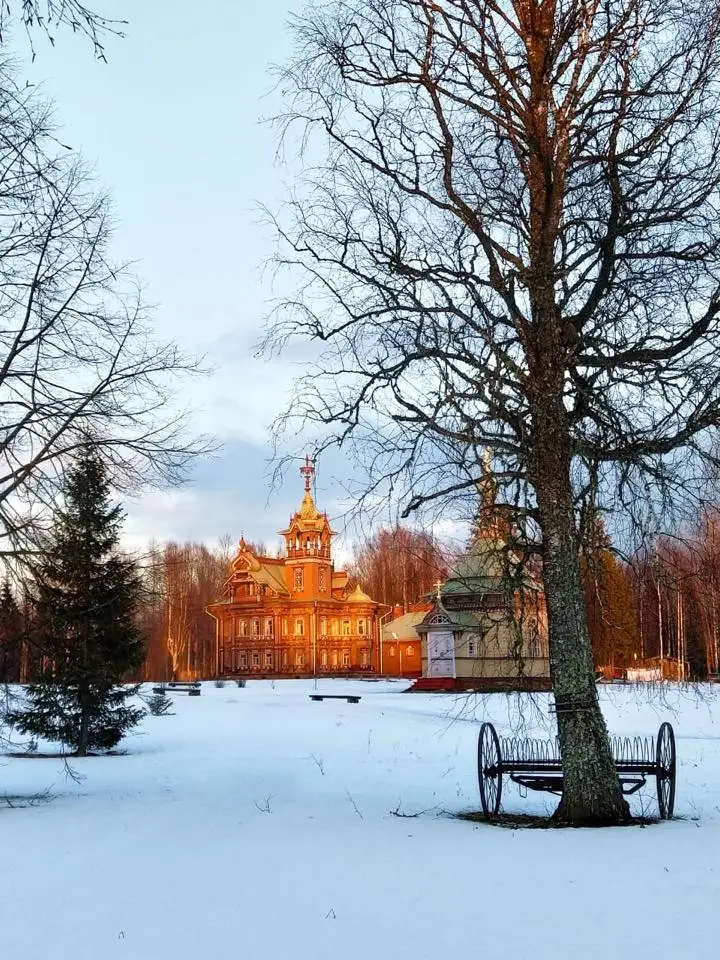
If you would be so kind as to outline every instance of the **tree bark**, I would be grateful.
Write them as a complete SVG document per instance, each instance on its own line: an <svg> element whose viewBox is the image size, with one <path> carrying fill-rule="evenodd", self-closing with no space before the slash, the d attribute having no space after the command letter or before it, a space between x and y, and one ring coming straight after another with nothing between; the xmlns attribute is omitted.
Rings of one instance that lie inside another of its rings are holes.
<svg viewBox="0 0 720 960"><path fill-rule="evenodd" d="M547 422L553 425L540 440L535 469L535 485L541 522L544 552L543 570L549 622L550 665L564 778L563 796L554 816L558 821L581 825L608 825L628 822L629 813L612 757L607 728L598 700L579 564L579 544L574 518L567 436L562 437L564 416L559 408Z"/></svg>
<svg viewBox="0 0 720 960"><path fill-rule="evenodd" d="M86 757L88 752L89 730L89 708L87 692L83 685L79 691L80 713L80 720L77 749L74 754L79 757Z"/></svg>

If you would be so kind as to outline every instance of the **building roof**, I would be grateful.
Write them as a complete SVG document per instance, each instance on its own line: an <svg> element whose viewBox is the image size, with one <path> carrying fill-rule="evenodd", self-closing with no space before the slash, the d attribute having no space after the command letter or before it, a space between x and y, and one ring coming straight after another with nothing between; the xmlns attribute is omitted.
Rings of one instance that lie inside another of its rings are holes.
<svg viewBox="0 0 720 960"><path fill-rule="evenodd" d="M281 569L272 569L278 565L265 562L265 558L258 558L259 568L251 570L250 574L255 580L268 586L281 595L288 596L290 593L283 577Z"/></svg>
<svg viewBox="0 0 720 960"><path fill-rule="evenodd" d="M347 597L347 601L353 603L370 603L374 602L369 595L362 590L359 583L352 592Z"/></svg>
<svg viewBox="0 0 720 960"><path fill-rule="evenodd" d="M327 528L328 535L333 536L335 532L331 530L327 514L319 511L315 503L310 490L306 488L300 507L290 518L288 527L279 533L284 536L288 536L292 531L296 530L301 533L322 533Z"/></svg>
<svg viewBox="0 0 720 960"><path fill-rule="evenodd" d="M536 585L527 572L521 572L519 559L509 548L506 542L500 539L481 535L477 537L466 554L458 560L442 588L442 595L457 594L484 594L511 591L520 586Z"/></svg>
<svg viewBox="0 0 720 960"><path fill-rule="evenodd" d="M473 527L473 539L468 551L458 560L441 590L442 596L499 594L510 595L520 588L536 591L542 589L536 578L523 565L521 557L511 547L511 523L504 506L496 504L498 484L492 472L490 454L486 451L483 475L477 485L479 497L478 510Z"/></svg>
<svg viewBox="0 0 720 960"><path fill-rule="evenodd" d="M426 612L422 611L415 611L406 613L387 623L383 627L383 640L419 640L420 637L415 628L426 617Z"/></svg>

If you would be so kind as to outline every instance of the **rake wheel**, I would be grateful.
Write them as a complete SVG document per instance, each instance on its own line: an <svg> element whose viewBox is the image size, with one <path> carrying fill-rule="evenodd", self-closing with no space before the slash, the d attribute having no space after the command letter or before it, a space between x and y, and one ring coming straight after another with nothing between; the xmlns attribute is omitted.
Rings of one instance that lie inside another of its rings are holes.
<svg viewBox="0 0 720 960"><path fill-rule="evenodd" d="M499 811L502 792L502 757L499 739L494 726L490 723L484 722L480 728L478 740L478 783L483 812L486 817L495 817Z"/></svg>

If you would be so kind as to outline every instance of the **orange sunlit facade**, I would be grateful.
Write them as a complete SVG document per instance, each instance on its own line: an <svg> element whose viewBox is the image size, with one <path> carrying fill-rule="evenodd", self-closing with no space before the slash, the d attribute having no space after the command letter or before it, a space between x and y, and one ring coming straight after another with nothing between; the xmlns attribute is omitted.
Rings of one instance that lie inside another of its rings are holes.
<svg viewBox="0 0 720 960"><path fill-rule="evenodd" d="M215 618L217 629L217 676L305 676L376 672L379 666L379 615L382 607L358 588L349 591L347 572L335 570L332 560L332 531L326 514L317 509L311 491L313 467L308 458L301 470L305 480L305 492L299 510L291 516L288 527L281 532L285 542L284 557L258 556L242 539L233 560L224 598L206 609Z"/></svg>

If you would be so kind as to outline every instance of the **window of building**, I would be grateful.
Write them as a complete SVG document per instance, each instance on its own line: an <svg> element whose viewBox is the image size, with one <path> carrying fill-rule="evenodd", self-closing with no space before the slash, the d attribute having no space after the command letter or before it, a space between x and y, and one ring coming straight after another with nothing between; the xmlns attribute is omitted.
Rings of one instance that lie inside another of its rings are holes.
<svg viewBox="0 0 720 960"><path fill-rule="evenodd" d="M362 649L360 652L360 662L362 667L367 667L369 663L369 657L367 649Z"/></svg>
<svg viewBox="0 0 720 960"><path fill-rule="evenodd" d="M274 629L273 618L267 618L265 622L265 631L266 635L271 636L273 635Z"/></svg>
<svg viewBox="0 0 720 960"><path fill-rule="evenodd" d="M304 635L304 623L303 619L297 618L295 622L294 632L296 636L300 636Z"/></svg>
<svg viewBox="0 0 720 960"><path fill-rule="evenodd" d="M470 657L476 656L476 643L474 640L470 640L467 645L468 655Z"/></svg>
<svg viewBox="0 0 720 960"><path fill-rule="evenodd" d="M364 636L366 632L366 621L363 619L358 619L357 624L357 631L359 636Z"/></svg>
<svg viewBox="0 0 720 960"><path fill-rule="evenodd" d="M339 657L338 652L339 651L335 650L332 653L332 663L333 667L337 667L339 662Z"/></svg>
<svg viewBox="0 0 720 960"><path fill-rule="evenodd" d="M320 625L320 632L322 636L327 635L327 618L321 618Z"/></svg>
<svg viewBox="0 0 720 960"><path fill-rule="evenodd" d="M259 652L253 652L252 655L252 663L253 667L259 667L260 663L260 656Z"/></svg>
<svg viewBox="0 0 720 960"><path fill-rule="evenodd" d="M389 655L393 657L396 655L396 649L394 645L391 645L389 649Z"/></svg>
<svg viewBox="0 0 720 960"><path fill-rule="evenodd" d="M351 620L347 619L342 621L342 636L349 636L351 632L350 626L351 627L350 621Z"/></svg>
<svg viewBox="0 0 720 960"><path fill-rule="evenodd" d="M248 657L246 652L241 652L239 660L240 660L240 669L247 669L248 663Z"/></svg>
<svg viewBox="0 0 720 960"><path fill-rule="evenodd" d="M283 650L282 653L281 659L282 667L285 668L288 666L288 654L286 650Z"/></svg>
<svg viewBox="0 0 720 960"><path fill-rule="evenodd" d="M260 631L260 620L255 618L252 622L252 634L255 636L259 635Z"/></svg>
<svg viewBox="0 0 720 960"><path fill-rule="evenodd" d="M343 666L349 666L351 662L351 656L349 650L343 650L342 656L343 660Z"/></svg>
<svg viewBox="0 0 720 960"><path fill-rule="evenodd" d="M323 667L327 667L328 663L328 654L326 650L321 651L321 664Z"/></svg>
<svg viewBox="0 0 720 960"><path fill-rule="evenodd" d="M320 592L326 592L327 588L327 567L320 567L318 575L318 588Z"/></svg>
<svg viewBox="0 0 720 960"><path fill-rule="evenodd" d="M272 651L265 651L265 668L272 668L273 664L273 658Z"/></svg>
<svg viewBox="0 0 720 960"><path fill-rule="evenodd" d="M236 635L241 636L246 635L246 621L242 620L236 621Z"/></svg>
<svg viewBox="0 0 720 960"><path fill-rule="evenodd" d="M282 622L282 629L283 635L287 636L288 632L288 622L287 618L284 618Z"/></svg>
<svg viewBox="0 0 720 960"><path fill-rule="evenodd" d="M412 645L408 645L406 648L406 656L410 657L411 656L412 656L414 652L413 647Z"/></svg>
<svg viewBox="0 0 720 960"><path fill-rule="evenodd" d="M295 662L296 666L300 667L304 666L305 655L303 651L296 651L295 658Z"/></svg>
<svg viewBox="0 0 720 960"><path fill-rule="evenodd" d="M304 572L302 567L294 567L294 589L297 593L304 589Z"/></svg>

